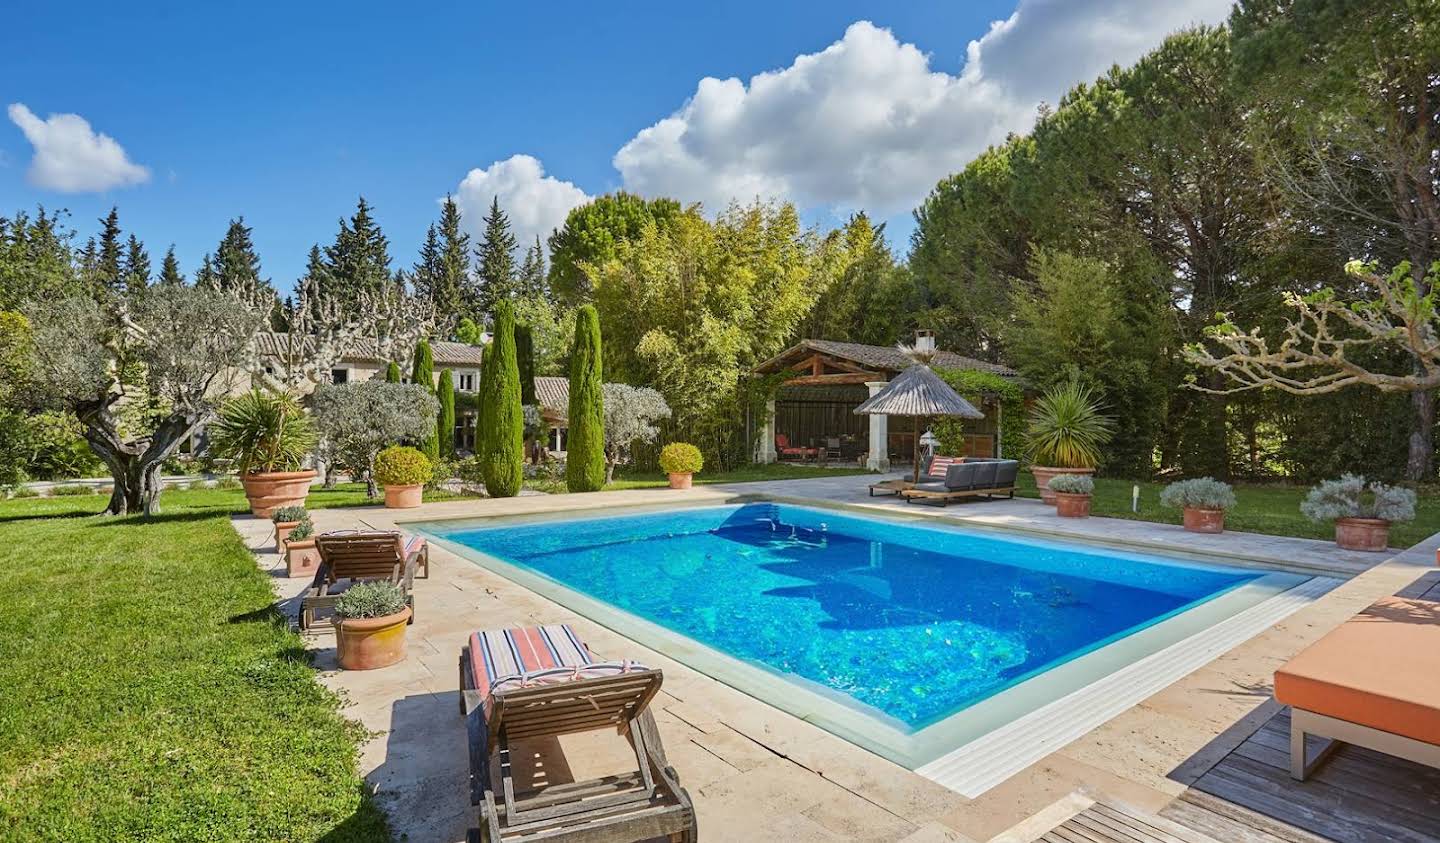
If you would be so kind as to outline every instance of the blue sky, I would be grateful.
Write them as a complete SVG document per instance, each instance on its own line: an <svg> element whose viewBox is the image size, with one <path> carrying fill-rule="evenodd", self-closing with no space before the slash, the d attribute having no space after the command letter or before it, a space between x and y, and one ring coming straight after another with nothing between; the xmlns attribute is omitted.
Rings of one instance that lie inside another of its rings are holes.
<svg viewBox="0 0 1440 843"><path fill-rule="evenodd" d="M621 187L716 205L733 196L790 198L823 225L860 206L892 221L892 238L903 244L910 210L932 184L1007 132L1027 129L1035 106L1117 61L1129 62L1180 25L1223 20L1226 2L1185 0L1157 10L1138 0L1014 0L1007 2L865 4L848 2L675 4L379 4L31 3L7 11L0 42L0 102L10 118L0 122L0 214L42 204L70 209L83 236L113 203L157 259L171 241L189 273L237 214L253 226L266 273L285 289L300 271L310 244L327 242L361 193L375 206L398 265L408 266L441 195L459 190L468 219L497 192L523 235L549 230L577 201Z"/></svg>

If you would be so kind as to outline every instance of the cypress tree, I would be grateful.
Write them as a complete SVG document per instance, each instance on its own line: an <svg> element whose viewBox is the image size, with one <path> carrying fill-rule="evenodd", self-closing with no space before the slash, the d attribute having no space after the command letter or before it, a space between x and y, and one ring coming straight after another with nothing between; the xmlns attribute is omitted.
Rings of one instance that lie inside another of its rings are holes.
<svg viewBox="0 0 1440 843"><path fill-rule="evenodd" d="M433 370L433 357L430 345L427 341L422 340L416 348L412 373L412 383L422 385L433 394L435 390ZM418 446L432 461L439 458L439 441L433 432Z"/></svg>
<svg viewBox="0 0 1440 843"><path fill-rule="evenodd" d="M437 419L436 431L441 456L448 459L454 457L455 451L454 431L456 422L455 401L452 371L448 368L441 371L438 387L439 413Z"/></svg>
<svg viewBox="0 0 1440 843"><path fill-rule="evenodd" d="M489 365L485 369L489 382L482 381L482 407L487 408L485 415L490 424L481 465L487 493L493 497L511 497L519 493L523 480L523 414L520 396L519 370L516 354L514 312L510 301L499 301L495 310L494 338L491 345Z"/></svg>
<svg viewBox="0 0 1440 843"><path fill-rule="evenodd" d="M392 361L388 364L385 378L386 382L397 384L402 383L402 372L398 362Z"/></svg>
<svg viewBox="0 0 1440 843"><path fill-rule="evenodd" d="M571 353L570 372L566 477L568 490L572 492L595 491L602 489L605 481L603 385L601 338L598 314L593 305L584 305L577 312L575 333Z"/></svg>
<svg viewBox="0 0 1440 843"><path fill-rule="evenodd" d="M494 403L489 397L494 391L493 358L494 343L483 348L479 385L475 393L476 423L474 453L483 466L488 457L491 445L491 434L495 426Z"/></svg>
<svg viewBox="0 0 1440 843"><path fill-rule="evenodd" d="M515 340L518 362L522 405L537 405L537 400L535 390L533 332L529 325L524 323L517 323L515 329Z"/></svg>

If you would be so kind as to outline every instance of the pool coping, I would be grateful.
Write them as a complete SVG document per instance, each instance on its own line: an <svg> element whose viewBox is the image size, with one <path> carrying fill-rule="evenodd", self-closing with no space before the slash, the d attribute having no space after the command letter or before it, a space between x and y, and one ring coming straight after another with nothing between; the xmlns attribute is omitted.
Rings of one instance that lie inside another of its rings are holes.
<svg viewBox="0 0 1440 843"><path fill-rule="evenodd" d="M1271 571L1250 582L1226 590L1024 679L918 730L906 733L835 691L799 677L786 677L718 650L539 573L434 533L429 526L442 523L500 527L506 522L529 523L772 502L822 509L843 509L870 520L969 531L977 525L952 519L894 517L887 510L765 494L706 500L550 510L542 513L422 519L408 522L451 553L755 699L818 726L834 736L922 775L972 799L1071 740L1085 733L1339 586L1340 579L1293 570ZM1133 542L1112 543L1091 539L1080 544L1123 551L1140 549L1180 564L1217 565L1213 555ZM989 532L1072 542L1071 534L1049 531L996 528ZM1219 564L1265 572L1270 566ZM995 752L999 733L1004 751Z"/></svg>

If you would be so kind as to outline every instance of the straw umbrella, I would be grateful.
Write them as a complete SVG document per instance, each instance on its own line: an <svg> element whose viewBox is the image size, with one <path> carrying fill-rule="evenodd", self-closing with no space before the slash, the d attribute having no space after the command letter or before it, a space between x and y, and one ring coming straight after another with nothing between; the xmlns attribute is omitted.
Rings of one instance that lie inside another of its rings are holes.
<svg viewBox="0 0 1440 843"><path fill-rule="evenodd" d="M926 365L918 362L906 369L878 393L865 401L853 411L857 414L895 416L910 416L914 418L914 482L919 482L919 438L922 419L940 416L949 416L981 420L985 415L957 393Z"/></svg>

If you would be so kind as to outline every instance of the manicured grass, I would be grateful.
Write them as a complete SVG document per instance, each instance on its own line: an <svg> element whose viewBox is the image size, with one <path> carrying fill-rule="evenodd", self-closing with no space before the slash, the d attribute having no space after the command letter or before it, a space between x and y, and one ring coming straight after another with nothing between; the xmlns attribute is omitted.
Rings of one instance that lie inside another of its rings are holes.
<svg viewBox="0 0 1440 843"><path fill-rule="evenodd" d="M716 484L853 475L872 473L867 469L853 466L841 467L819 467L777 463L750 465L727 472L703 471L693 476L694 484ZM620 469L612 483L607 486L606 490L663 487L668 486L668 476L661 472L628 472Z"/></svg>
<svg viewBox="0 0 1440 843"><path fill-rule="evenodd" d="M356 767L359 728L340 717L337 697L317 683L300 640L273 607L270 584L226 519L244 507L243 493L233 490L171 490L162 495L163 514L151 520L104 518L102 496L0 500L0 564L7 575L0 602L0 840L388 840L385 819L366 792ZM316 492L314 506L358 503L364 493L354 488Z"/></svg>
<svg viewBox="0 0 1440 843"><path fill-rule="evenodd" d="M1308 487L1277 485L1252 486L1238 485L1235 489L1238 505L1226 515L1226 529L1274 535L1331 540L1334 536L1333 525L1313 523L1300 514L1299 506L1308 492ZM1160 492L1166 484L1097 477L1092 506L1092 514L1180 525L1182 512L1160 506ZM1440 531L1440 497L1422 490L1418 496L1416 521L1392 525L1390 539L1391 547L1409 547ZM1035 498L1039 496L1030 473L1022 470L1017 495ZM1140 485L1139 514L1131 511L1132 487Z"/></svg>

